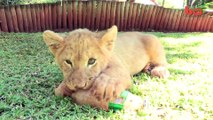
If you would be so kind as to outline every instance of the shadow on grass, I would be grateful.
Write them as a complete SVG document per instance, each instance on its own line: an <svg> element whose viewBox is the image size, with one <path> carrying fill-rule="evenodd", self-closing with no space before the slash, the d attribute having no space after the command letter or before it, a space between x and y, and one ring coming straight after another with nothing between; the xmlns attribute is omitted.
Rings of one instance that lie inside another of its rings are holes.
<svg viewBox="0 0 213 120"><path fill-rule="evenodd" d="M205 33L195 33L197 34L191 33L171 33L173 34L169 33L170 34L159 32L153 32L155 33L151 32L150 33L155 35L161 38L187 38L192 37L193 34L193 37L205 35Z"/></svg>
<svg viewBox="0 0 213 120"><path fill-rule="evenodd" d="M177 69L169 68L170 73L177 75L190 75L196 73L194 71L190 71L179 69L175 68Z"/></svg>
<svg viewBox="0 0 213 120"><path fill-rule="evenodd" d="M203 56L192 49L199 47L199 46L203 43L199 41L199 42L197 41L195 42L185 44L187 43L179 43L174 45L170 45L165 43L165 47L164 47L165 49L168 62L169 63L171 64L177 62L181 59L186 60L198 59L198 58Z"/></svg>

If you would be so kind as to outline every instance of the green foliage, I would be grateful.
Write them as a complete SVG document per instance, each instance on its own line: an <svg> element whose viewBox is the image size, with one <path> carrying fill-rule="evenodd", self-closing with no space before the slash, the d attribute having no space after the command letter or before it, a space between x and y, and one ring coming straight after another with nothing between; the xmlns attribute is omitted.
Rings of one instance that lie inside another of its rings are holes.
<svg viewBox="0 0 213 120"><path fill-rule="evenodd" d="M213 10L213 2L210 2L205 4L205 8L208 9Z"/></svg>
<svg viewBox="0 0 213 120"><path fill-rule="evenodd" d="M198 8L202 8L204 10L212 10L213 8L213 1L203 0L195 0L195 1L192 5L192 7Z"/></svg>
<svg viewBox="0 0 213 120"><path fill-rule="evenodd" d="M104 119L109 120L136 119L140 120L147 119L167 119L171 120L184 119L213 119L213 108L212 95L213 91L212 87L213 83L213 66L212 62L213 58L213 40L212 42L213 34L211 33L151 33L158 36L164 45L169 63L168 65L171 75L168 80L164 79L152 78L147 74L139 74L133 78L133 85L130 91L142 97L147 103L145 108L140 110L135 114L122 111L114 113L111 111L107 112L95 109L88 106L80 106L73 103L71 98L66 98L56 97L53 92L54 88L60 83L63 78L58 66L55 64L53 56L51 55L42 39L41 33L0 33L0 64L1 62L0 71L0 119L4 120L13 119L55 119L88 120L95 119L100 120Z"/></svg>

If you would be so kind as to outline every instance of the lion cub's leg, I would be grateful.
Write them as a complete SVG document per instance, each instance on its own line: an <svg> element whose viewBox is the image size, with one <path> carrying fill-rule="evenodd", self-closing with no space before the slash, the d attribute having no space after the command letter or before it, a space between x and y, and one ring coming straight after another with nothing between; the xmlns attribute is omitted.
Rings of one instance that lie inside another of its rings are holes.
<svg viewBox="0 0 213 120"><path fill-rule="evenodd" d="M143 38L143 42L146 48L148 55L149 53L150 61L146 66L143 71L148 72L150 72L153 77L155 76L161 78L167 78L169 76L169 72L167 68L166 69L167 63L167 62L163 46L162 45L158 39L157 37L150 35L151 36L146 36L145 41Z"/></svg>
<svg viewBox="0 0 213 120"><path fill-rule="evenodd" d="M108 107L109 101L103 100L97 100L95 96L92 95L89 91L83 90L79 90L72 94L72 97L75 102L81 105L90 105L97 108L100 108L104 110L108 111ZM126 101L124 103L124 110L130 111L129 110L133 111L135 110L142 109L144 106L144 101L138 96L131 93L128 93L128 95ZM111 102L115 101L116 97L114 97L111 101Z"/></svg>
<svg viewBox="0 0 213 120"><path fill-rule="evenodd" d="M170 74L165 65L160 64L156 64L154 65L150 63L148 63L143 70L143 72L150 74L151 74L152 77L167 78L168 78L169 74Z"/></svg>
<svg viewBox="0 0 213 120"><path fill-rule="evenodd" d="M97 100L102 101L102 100L109 101L113 99L115 97L119 96L121 92L130 87L131 83L131 79L130 75L127 74L129 73L126 73L119 69L116 71L119 71L119 73L118 73L113 70L109 69L110 70L106 70L103 72L98 76L90 89L91 93L95 96ZM115 68L117 67L113 68L111 69L117 69Z"/></svg>
<svg viewBox="0 0 213 120"><path fill-rule="evenodd" d="M55 90L55 95L58 96L66 97L66 96L70 97L77 103L81 105L90 105L94 107L100 108L106 110L108 110L108 101L104 101L104 100L101 101L97 100L96 96L92 95L90 91L86 90L79 90L74 92L70 90L69 89L65 84L63 81Z"/></svg>
<svg viewBox="0 0 213 120"><path fill-rule="evenodd" d="M119 96L122 91L129 88L131 85L131 77L129 71L123 66L122 65L118 59L119 58L112 58L112 61L110 61L107 67L107 68L104 69L95 80L91 88L90 89L91 93L99 100L101 100L103 99L107 101L111 100L114 97Z"/></svg>
<svg viewBox="0 0 213 120"><path fill-rule="evenodd" d="M166 68L167 67L161 66L158 66L154 67L151 71L151 76L156 76L160 78L168 78L170 73L169 72Z"/></svg>
<svg viewBox="0 0 213 120"><path fill-rule="evenodd" d="M150 67L149 69L152 77L167 78L169 77L169 72L167 68L166 69L167 64L166 57L165 59L165 54L163 52L163 49L160 49L161 52L157 55L153 57L152 58L151 62L149 66Z"/></svg>
<svg viewBox="0 0 213 120"><path fill-rule="evenodd" d="M102 100L98 100L93 94L92 95L90 91L86 90L79 90L77 91L72 94L72 98L74 101L75 102L80 105L89 105L96 108L100 108L107 111L108 109L108 101Z"/></svg>
<svg viewBox="0 0 213 120"><path fill-rule="evenodd" d="M168 78L169 76L169 72L167 68L167 63L166 58L163 47L162 48L160 43L158 51L154 51L156 52L154 56L153 55L150 63L150 66L151 76L156 77L154 76L161 78Z"/></svg>

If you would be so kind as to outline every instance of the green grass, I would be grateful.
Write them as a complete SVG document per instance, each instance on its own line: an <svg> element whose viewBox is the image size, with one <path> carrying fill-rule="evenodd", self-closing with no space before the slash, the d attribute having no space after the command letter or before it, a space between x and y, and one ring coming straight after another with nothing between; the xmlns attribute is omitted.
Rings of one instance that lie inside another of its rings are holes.
<svg viewBox="0 0 213 120"><path fill-rule="evenodd" d="M159 37L164 44L169 64L169 68L171 75L168 80L155 78L151 79L149 75L145 74L141 74L133 78L134 84L131 89L132 92L140 96L147 101L147 106L143 109L139 110L136 114L130 113L125 113L122 111L115 113L94 109L88 106L79 106L73 103L70 98L62 98L54 96L53 89L59 84L62 79L62 74L54 61L53 57L48 50L42 39L41 33L0 33L0 115L0 119L66 119L78 120L103 119L137 119L144 120L142 119L184 120L202 120L200 119L208 120L213 119L213 62L212 64L213 58L213 33L152 33Z"/></svg>

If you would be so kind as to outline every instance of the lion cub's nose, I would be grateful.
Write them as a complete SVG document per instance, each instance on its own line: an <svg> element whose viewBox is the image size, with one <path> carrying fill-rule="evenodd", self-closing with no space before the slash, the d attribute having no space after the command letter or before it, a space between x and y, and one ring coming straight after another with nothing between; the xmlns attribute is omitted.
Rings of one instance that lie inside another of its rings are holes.
<svg viewBox="0 0 213 120"><path fill-rule="evenodd" d="M84 89L86 86L86 82L82 79L77 78L73 77L72 76L69 80L68 78L68 82L72 84L74 84L72 85L76 87L74 88L80 89Z"/></svg>

